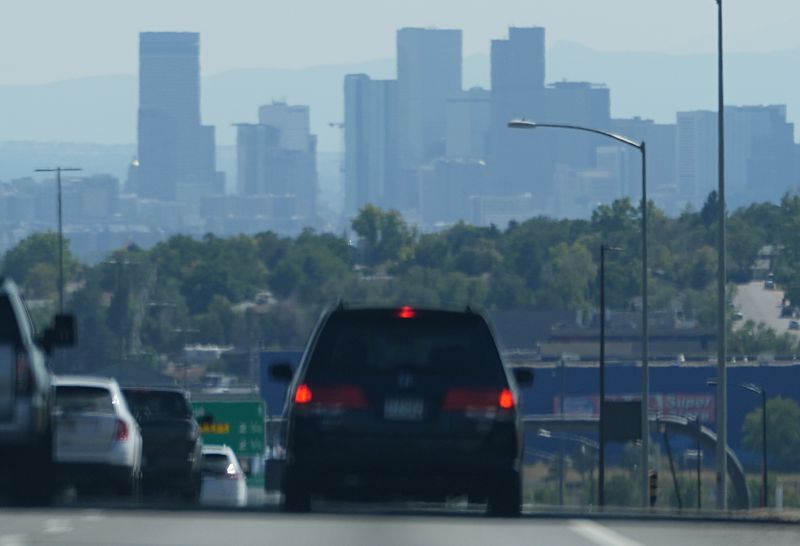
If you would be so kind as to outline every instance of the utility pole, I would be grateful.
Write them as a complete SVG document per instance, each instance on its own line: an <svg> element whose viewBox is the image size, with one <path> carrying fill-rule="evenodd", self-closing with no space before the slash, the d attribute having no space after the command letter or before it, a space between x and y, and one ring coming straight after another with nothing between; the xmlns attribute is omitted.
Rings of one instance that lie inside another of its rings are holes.
<svg viewBox="0 0 800 546"><path fill-rule="evenodd" d="M59 268L59 312L64 313L64 277L63 254L64 243L63 232L62 199L62 191L61 172L70 172L81 171L81 168L59 167L35 169L34 172L55 172L57 180L57 208L58 224L59 246L58 258Z"/></svg>
<svg viewBox="0 0 800 546"><path fill-rule="evenodd" d="M724 133L724 91L723 68L723 9L722 0L716 0L718 7L718 136L718 302L717 401L717 450L716 454L717 464L717 507L721 510L727 509L727 447L728 443L727 426L727 367L726 341L727 335L726 308L726 219Z"/></svg>

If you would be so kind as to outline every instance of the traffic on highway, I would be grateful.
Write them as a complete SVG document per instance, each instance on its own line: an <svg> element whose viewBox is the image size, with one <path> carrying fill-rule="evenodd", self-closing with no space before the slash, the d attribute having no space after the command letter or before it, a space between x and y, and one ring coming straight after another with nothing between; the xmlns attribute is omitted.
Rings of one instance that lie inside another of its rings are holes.
<svg viewBox="0 0 800 546"><path fill-rule="evenodd" d="M799 2L790 0L559 1L455 0L254 2L250 0L43 0L4 3L0 23L0 161L0 546L535 544L626 546L800 545L800 141Z"/></svg>

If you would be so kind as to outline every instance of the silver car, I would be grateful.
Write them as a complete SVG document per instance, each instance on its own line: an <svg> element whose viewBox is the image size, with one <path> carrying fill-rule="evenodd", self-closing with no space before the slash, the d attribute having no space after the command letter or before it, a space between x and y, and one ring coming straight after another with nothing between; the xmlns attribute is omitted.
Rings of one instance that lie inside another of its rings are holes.
<svg viewBox="0 0 800 546"><path fill-rule="evenodd" d="M105 491L127 496L138 494L141 474L142 441L139 425L129 410L118 384L115 379L75 376L57 376L56 381L56 434L55 453L59 482L75 485L79 490L94 490L99 487Z"/></svg>

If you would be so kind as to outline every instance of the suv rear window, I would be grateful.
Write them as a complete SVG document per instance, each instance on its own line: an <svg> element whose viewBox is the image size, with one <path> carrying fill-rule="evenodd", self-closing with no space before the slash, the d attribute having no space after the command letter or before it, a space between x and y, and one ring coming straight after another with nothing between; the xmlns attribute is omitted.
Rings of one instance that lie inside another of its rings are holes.
<svg viewBox="0 0 800 546"><path fill-rule="evenodd" d="M192 415L192 411L183 394L178 392L134 389L125 389L123 392L130 410L138 421L144 421L162 419L189 419Z"/></svg>
<svg viewBox="0 0 800 546"><path fill-rule="evenodd" d="M56 406L65 413L74 413L78 412L114 414L115 412L110 391L106 389L98 387L64 386L58 386L56 389Z"/></svg>
<svg viewBox="0 0 800 546"><path fill-rule="evenodd" d="M203 473L215 475L223 475L227 474L228 469L232 462L226 454L222 453L208 453L203 454L202 469Z"/></svg>
<svg viewBox="0 0 800 546"><path fill-rule="evenodd" d="M396 311L371 311L336 311L326 323L314 350L307 374L310 379L334 379L372 375L394 374L405 371L427 374L466 377L494 382L503 378L502 364L489 330L481 317L464 313L425 311L417 312L413 318L401 318Z"/></svg>

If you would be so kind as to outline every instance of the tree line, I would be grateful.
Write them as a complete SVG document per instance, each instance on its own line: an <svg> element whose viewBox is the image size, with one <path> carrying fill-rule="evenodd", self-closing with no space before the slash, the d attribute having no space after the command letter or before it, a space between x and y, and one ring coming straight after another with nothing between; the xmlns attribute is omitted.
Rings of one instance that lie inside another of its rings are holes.
<svg viewBox="0 0 800 546"><path fill-rule="evenodd" d="M177 354L185 343L199 342L246 347L301 347L323 306L338 300L374 304L470 305L486 309L570 310L597 313L599 248L602 243L624 249L608 258L606 272L607 301L610 309L631 309L640 293L640 210L627 198L597 207L589 219L560 219L543 216L509 224L505 229L457 224L436 233L421 233L405 222L399 212L366 205L351 222L352 234L319 233L309 229L292 238L268 232L222 238L209 234L199 239L178 234L146 250L131 244L95 264L83 264L65 248L68 308L78 316L82 343L69 357L78 369L95 369L120 359L150 359ZM716 193L711 193L700 211L687 210L673 218L649 203L650 309L670 310L709 328L716 324ZM779 204L759 203L731 212L728 223L729 280L733 284L749 281L760 249L770 244L777 251L772 270L792 301L800 301L800 196L786 195ZM32 304L34 316L46 317L57 294L57 234L37 232L6 252L0 264L0 272L16 280ZM795 338L752 324L731 333L731 351L751 354L765 350L797 350Z"/></svg>

